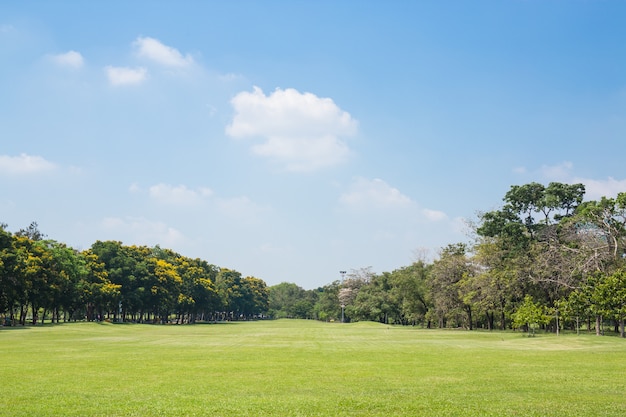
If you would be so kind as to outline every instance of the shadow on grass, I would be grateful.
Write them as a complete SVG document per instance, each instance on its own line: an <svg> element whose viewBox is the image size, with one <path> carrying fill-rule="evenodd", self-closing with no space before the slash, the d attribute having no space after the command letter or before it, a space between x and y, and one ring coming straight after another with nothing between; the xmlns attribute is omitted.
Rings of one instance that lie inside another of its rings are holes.
<svg viewBox="0 0 626 417"><path fill-rule="evenodd" d="M0 326L0 330L6 330L29 329L35 329L42 328L55 327L74 324L80 322L66 322L52 323L48 322L46 323L42 323L32 324L32 322L28 322L24 325L17 323L10 326Z"/></svg>
<svg viewBox="0 0 626 417"><path fill-rule="evenodd" d="M33 327L32 325L24 325L26 326L18 325L14 325L12 326L0 326L0 331L8 331L25 330L29 329Z"/></svg>
<svg viewBox="0 0 626 417"><path fill-rule="evenodd" d="M246 321L204 321L192 323L167 323L139 322L134 322L130 321L122 322L115 322L102 321L98 322L93 322L102 325L129 326L136 325L159 326L191 326L214 325L231 325L239 323L246 323Z"/></svg>

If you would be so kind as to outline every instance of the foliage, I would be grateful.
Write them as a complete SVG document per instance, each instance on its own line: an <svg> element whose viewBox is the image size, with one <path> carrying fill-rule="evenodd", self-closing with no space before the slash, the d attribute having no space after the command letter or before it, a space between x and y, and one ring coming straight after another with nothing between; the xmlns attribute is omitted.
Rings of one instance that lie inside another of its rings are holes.
<svg viewBox="0 0 626 417"><path fill-rule="evenodd" d="M528 329L529 335L535 335L535 331L541 324L546 324L550 321L550 317L545 313L544 309L541 305L534 303L532 298L530 295L526 295L522 304L518 307L517 311L513 314L513 323L516 328L527 327Z"/></svg>
<svg viewBox="0 0 626 417"><path fill-rule="evenodd" d="M199 259L191 259L161 247L127 246L115 241L96 241L89 250L79 252L54 240L46 240L33 222L28 228L13 235L5 229L7 225L0 225L0 313L6 323L26 325L27 316L34 325L44 321L49 313L51 322L85 319L89 321L103 320L166 323L174 317L177 323L194 322L199 319L206 320L251 318L267 312L268 294L265 282L255 277L241 278L239 272L217 267Z"/></svg>
<svg viewBox="0 0 626 417"><path fill-rule="evenodd" d="M284 282L268 288L269 298L268 303L269 311L269 315L274 318L290 318L311 319L315 317L314 306L318 299L318 291L312 290L306 290L293 283Z"/></svg>

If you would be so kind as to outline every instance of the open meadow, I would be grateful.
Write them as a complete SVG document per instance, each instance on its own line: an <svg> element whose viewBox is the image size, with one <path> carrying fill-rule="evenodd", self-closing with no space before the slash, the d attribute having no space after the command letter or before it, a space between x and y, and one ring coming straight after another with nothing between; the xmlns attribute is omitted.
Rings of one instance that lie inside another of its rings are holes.
<svg viewBox="0 0 626 417"><path fill-rule="evenodd" d="M20 328L0 328L1 380L0 416L415 416L626 416L626 340L610 337L541 334L531 339L519 333L427 330L367 323L345 324L295 320L270 321L185 325L158 325L77 323Z"/></svg>

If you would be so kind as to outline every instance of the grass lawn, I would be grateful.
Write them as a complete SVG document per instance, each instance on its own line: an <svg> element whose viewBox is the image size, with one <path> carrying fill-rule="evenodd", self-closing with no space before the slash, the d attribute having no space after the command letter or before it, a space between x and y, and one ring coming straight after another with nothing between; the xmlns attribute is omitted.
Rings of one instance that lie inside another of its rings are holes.
<svg viewBox="0 0 626 417"><path fill-rule="evenodd" d="M610 337L540 334L532 339L517 333L424 330L367 323L343 324L293 320L174 326L79 323L21 328L0 328L0 416L414 416L626 416L626 340Z"/></svg>

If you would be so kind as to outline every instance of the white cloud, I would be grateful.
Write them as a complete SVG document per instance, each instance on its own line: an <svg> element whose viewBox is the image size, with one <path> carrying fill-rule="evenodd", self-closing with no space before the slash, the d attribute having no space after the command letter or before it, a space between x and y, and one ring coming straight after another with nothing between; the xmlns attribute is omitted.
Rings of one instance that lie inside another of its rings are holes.
<svg viewBox="0 0 626 417"><path fill-rule="evenodd" d="M277 89L267 97L259 87L254 87L253 92L240 92L230 101L236 113L231 123L226 128L226 133L234 138L261 137L266 141L251 148L254 153L283 163L288 171L311 171L327 166L339 164L349 156L349 147L340 137L354 135L357 130L357 122L346 112L342 110L329 98L321 98L311 93L301 93L294 89Z"/></svg>
<svg viewBox="0 0 626 417"><path fill-rule="evenodd" d="M464 237L460 225L459 219L451 218L444 212L423 207L400 190L381 179L356 178L340 197L338 214L340 222L336 240L332 243L338 253L359 253L362 259L371 259L376 268L380 268L381 263L387 262L386 258L396 257L404 251L408 260L411 255L407 248L429 247L432 251L448 242L463 241Z"/></svg>
<svg viewBox="0 0 626 417"><path fill-rule="evenodd" d="M560 181L565 182L569 178L571 178L572 174L573 166L573 162L566 161L556 165L551 166L547 165L543 165L541 168L541 173L544 177L552 179L554 181Z"/></svg>
<svg viewBox="0 0 626 417"><path fill-rule="evenodd" d="M0 173L16 175L25 174L33 174L50 171L56 169L56 165L39 156L28 155L23 153L18 156L14 156L0 155Z"/></svg>
<svg viewBox="0 0 626 417"><path fill-rule="evenodd" d="M184 185L173 186L169 184L161 183L151 186L146 189L142 189L138 184L134 183L129 186L129 192L134 194L147 195L151 200L161 204L181 208L201 208L210 218L233 219L240 223L244 223L248 224L257 222L262 215L270 211L269 207L258 204L246 196L230 197L225 197L217 196L210 188L204 187L190 188Z"/></svg>
<svg viewBox="0 0 626 417"><path fill-rule="evenodd" d="M342 194L339 198L340 206L352 213L359 213L369 216L384 214L383 218L388 218L390 223L398 222L424 225L437 223L442 224L451 224L457 221L449 218L447 214L441 211L422 207L416 202L396 188L381 179L355 178L348 191Z"/></svg>
<svg viewBox="0 0 626 417"><path fill-rule="evenodd" d="M138 84L142 82L147 79L147 69L142 67L135 68L123 67L118 67L108 66L104 69L110 84L115 86L126 85Z"/></svg>
<svg viewBox="0 0 626 417"><path fill-rule="evenodd" d="M133 43L133 45L136 49L137 56L151 60L163 65L173 67L184 67L190 65L194 62L192 57L188 54L184 56L175 48L165 45L158 40L150 37L138 37Z"/></svg>
<svg viewBox="0 0 626 417"><path fill-rule="evenodd" d="M436 210L426 209L422 209L422 213L428 220L433 221L441 221L447 219L448 217L444 212Z"/></svg>
<svg viewBox="0 0 626 417"><path fill-rule="evenodd" d="M340 201L343 205L358 209L363 208L406 208L414 205L412 200L397 189L391 186L381 179L376 179L370 180L363 178L357 178L351 186L351 190L345 193L340 196Z"/></svg>
<svg viewBox="0 0 626 417"><path fill-rule="evenodd" d="M272 158L285 162L287 171L302 172L313 171L326 166L336 165L344 161L349 153L349 149L347 145L333 136L325 136L316 138L278 137L269 137L265 143L252 146L252 150L256 155Z"/></svg>
<svg viewBox="0 0 626 417"><path fill-rule="evenodd" d="M141 187L136 183L132 183L129 187L129 191L132 193L136 193L141 192Z"/></svg>
<svg viewBox="0 0 626 417"><path fill-rule="evenodd" d="M611 198L616 197L618 193L626 191L626 179L621 180L610 177L603 179L597 179L585 178L574 175L574 167L573 163L567 161L553 166L543 165L540 171L541 175L548 181L554 181L573 184L576 183L581 183L585 185L585 200L598 200L602 197L607 197Z"/></svg>
<svg viewBox="0 0 626 417"><path fill-rule="evenodd" d="M583 183L586 189L585 196L586 200L599 200L602 196L612 198L616 197L619 192L626 192L626 179L622 180L617 180L612 177L608 177L607 179L603 180L585 179L581 178L575 179L574 183Z"/></svg>
<svg viewBox="0 0 626 417"><path fill-rule="evenodd" d="M202 200L212 196L212 192L209 188L200 187L196 189L190 189L183 185L173 186L161 183L150 187L149 189L149 193L152 198L160 202L168 204L177 205L191 206L199 204Z"/></svg>
<svg viewBox="0 0 626 417"><path fill-rule="evenodd" d="M53 61L58 65L63 67L67 67L73 69L79 69L83 67L84 61L82 55L78 52L72 50L65 53L50 56Z"/></svg>
<svg viewBox="0 0 626 417"><path fill-rule="evenodd" d="M165 247L175 247L185 240L184 235L176 229L162 222L156 221L151 221L145 218L129 217L122 218L118 217L107 217L101 221L101 229L115 237L115 240L120 240L128 244L146 245L151 246L159 244Z"/></svg>

